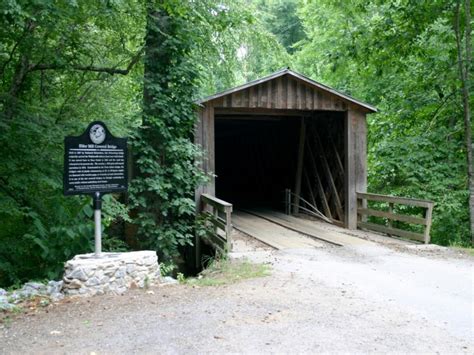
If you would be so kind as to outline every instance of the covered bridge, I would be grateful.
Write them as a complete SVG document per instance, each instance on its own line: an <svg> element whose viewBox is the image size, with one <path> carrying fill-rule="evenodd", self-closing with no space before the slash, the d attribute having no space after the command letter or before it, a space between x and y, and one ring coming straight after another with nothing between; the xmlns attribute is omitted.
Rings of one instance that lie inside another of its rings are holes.
<svg viewBox="0 0 474 355"><path fill-rule="evenodd" d="M219 211L227 214L215 224L222 229L230 228L230 214L232 209L253 209L262 208L297 213L301 211L320 213L325 220L350 230L358 227L358 197L367 190L367 132L366 115L377 111L375 107L346 95L291 70L285 69L262 78L199 100L198 119L195 134L195 142L203 148L205 155L201 163L204 171L213 176L207 184L196 189L196 200L202 211L210 207L216 217Z"/></svg>
<svg viewBox="0 0 474 355"><path fill-rule="evenodd" d="M195 143L201 145L206 154L201 166L204 171L215 175L208 184L196 190L196 199L204 192L229 202L239 207L260 207L281 208L286 188L314 205L328 218L349 228L356 228L357 213L356 191L366 191L367 171L366 151L367 139L366 114L376 112L375 107L355 99L288 69L284 69L265 77L205 98L199 101L199 119L195 135ZM298 205L301 201L293 196L293 202Z"/></svg>

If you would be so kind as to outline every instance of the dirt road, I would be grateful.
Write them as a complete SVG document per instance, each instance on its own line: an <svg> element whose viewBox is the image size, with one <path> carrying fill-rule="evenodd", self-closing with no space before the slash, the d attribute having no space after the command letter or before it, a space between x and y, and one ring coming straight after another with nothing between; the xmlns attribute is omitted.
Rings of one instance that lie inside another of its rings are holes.
<svg viewBox="0 0 474 355"><path fill-rule="evenodd" d="M244 281L229 286L195 288L181 285L151 288L151 292L134 290L123 296L108 296L77 300L52 307L47 314L42 312L33 316L22 316L7 327L0 328L0 353L161 353L225 353L229 352L262 353L274 352L293 353L338 352L387 353L473 353L473 258L454 258L437 255L427 257L398 251L375 244L370 247L355 248L329 247L279 251L263 250L234 255L272 264L272 276Z"/></svg>

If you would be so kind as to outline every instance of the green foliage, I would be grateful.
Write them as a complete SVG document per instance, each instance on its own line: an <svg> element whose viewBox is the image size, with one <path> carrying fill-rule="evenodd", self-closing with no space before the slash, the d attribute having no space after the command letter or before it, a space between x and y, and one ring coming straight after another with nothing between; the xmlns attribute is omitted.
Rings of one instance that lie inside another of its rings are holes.
<svg viewBox="0 0 474 355"><path fill-rule="evenodd" d="M282 45L289 54L293 54L296 49L296 44L301 41L306 37L301 19L298 15L298 7L300 6L300 2L296 0L257 0L257 6L260 10L265 28L277 38L279 43Z"/></svg>
<svg viewBox="0 0 474 355"><path fill-rule="evenodd" d="M160 271L160 275L164 277L165 276L172 276L173 272L177 269L176 265L172 262L163 262L159 264Z"/></svg>
<svg viewBox="0 0 474 355"><path fill-rule="evenodd" d="M137 2L84 2L8 1L0 4L0 133L0 287L33 279L59 277L65 261L76 254L92 251L93 230L91 200L87 197L67 197L62 196L63 140L65 135L76 135L82 132L91 120L104 119L115 135L127 134L134 124L133 118L139 108L136 98L141 86L134 81L141 72L119 77L110 75L110 70L126 67L140 46L143 32L137 19L142 12ZM108 226L118 219L126 218L126 208L110 195L104 201L104 225ZM117 238L104 233L104 250L124 250L124 245Z"/></svg>
<svg viewBox="0 0 474 355"><path fill-rule="evenodd" d="M203 178L194 162L198 157L199 151L190 140L195 119L194 107L192 100L195 90L195 71L189 54L194 40L194 36L189 25L193 8L182 4L176 8L169 8L163 5L148 9L147 22L145 68L143 123L134 138L133 147L135 155L136 175L131 187L132 202L137 211L135 221L139 226L138 233L142 246L157 250L161 258L168 259L179 254L178 248L191 243L193 235L193 221L195 213L194 188Z"/></svg>

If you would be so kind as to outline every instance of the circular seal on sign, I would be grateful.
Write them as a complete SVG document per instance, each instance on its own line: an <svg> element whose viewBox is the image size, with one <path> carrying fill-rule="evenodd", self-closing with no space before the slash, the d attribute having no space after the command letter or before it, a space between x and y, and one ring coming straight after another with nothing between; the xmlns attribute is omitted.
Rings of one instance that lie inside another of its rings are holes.
<svg viewBox="0 0 474 355"><path fill-rule="evenodd" d="M106 133L105 129L102 125L98 124L96 124L91 127L89 134L91 141L95 144L99 144L103 143L106 137Z"/></svg>

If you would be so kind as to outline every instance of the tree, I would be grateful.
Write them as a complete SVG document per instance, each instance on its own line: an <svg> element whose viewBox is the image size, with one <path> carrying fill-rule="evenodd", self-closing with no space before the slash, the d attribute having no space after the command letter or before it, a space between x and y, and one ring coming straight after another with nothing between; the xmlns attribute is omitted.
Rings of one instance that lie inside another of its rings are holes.
<svg viewBox="0 0 474 355"><path fill-rule="evenodd" d="M470 224L471 242L474 246L474 169L473 152L472 131L471 120L470 97L470 69L472 65L471 12L471 4L470 0L465 0L464 3L465 18L464 33L465 42L464 51L461 43L462 38L460 22L461 12L461 1L458 0L455 11L455 24L454 29L456 38L458 65L462 91L462 99L464 122L464 133L467 168L467 181L469 193L469 203Z"/></svg>

